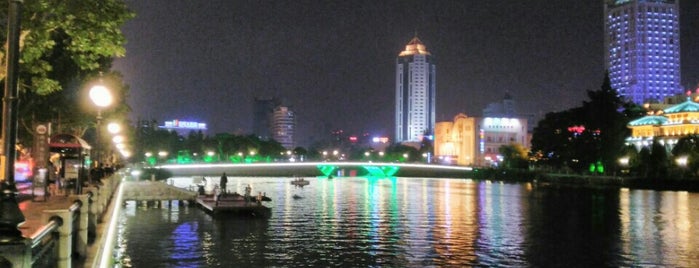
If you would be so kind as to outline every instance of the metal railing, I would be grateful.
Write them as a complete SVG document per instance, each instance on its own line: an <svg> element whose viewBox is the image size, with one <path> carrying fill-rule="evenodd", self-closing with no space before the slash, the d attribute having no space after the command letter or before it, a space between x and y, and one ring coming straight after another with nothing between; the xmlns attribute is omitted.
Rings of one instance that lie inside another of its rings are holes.
<svg viewBox="0 0 699 268"><path fill-rule="evenodd" d="M48 223L35 232L31 237L31 262L33 267L48 267L57 262L57 245L59 237L58 228L63 224L63 220L59 217L56 216L51 218Z"/></svg>

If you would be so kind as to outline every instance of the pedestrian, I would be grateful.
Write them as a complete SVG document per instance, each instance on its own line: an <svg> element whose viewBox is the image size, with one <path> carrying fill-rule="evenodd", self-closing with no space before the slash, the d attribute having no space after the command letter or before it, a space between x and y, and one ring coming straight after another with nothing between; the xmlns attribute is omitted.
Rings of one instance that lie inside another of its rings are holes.
<svg viewBox="0 0 699 268"><path fill-rule="evenodd" d="M251 197L251 186L248 184L245 188L245 193L244 198L246 202L246 203L250 201Z"/></svg>
<svg viewBox="0 0 699 268"><path fill-rule="evenodd" d="M221 177L220 179L221 193L223 194L227 193L227 189L226 187L228 180L228 179L225 172L224 172Z"/></svg>
<svg viewBox="0 0 699 268"><path fill-rule="evenodd" d="M206 192L205 191L206 186L207 182L205 177L203 178L202 179L200 186L199 184L198 191L199 195L200 195L204 196Z"/></svg>

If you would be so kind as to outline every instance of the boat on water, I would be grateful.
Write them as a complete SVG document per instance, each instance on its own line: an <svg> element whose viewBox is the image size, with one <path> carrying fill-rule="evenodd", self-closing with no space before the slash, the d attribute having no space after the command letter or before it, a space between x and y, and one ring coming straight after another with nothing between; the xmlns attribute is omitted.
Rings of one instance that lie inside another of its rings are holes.
<svg viewBox="0 0 699 268"><path fill-rule="evenodd" d="M301 186L309 185L310 183L310 181L306 180L305 179L301 177L298 177L291 181L291 183L292 185L299 186L303 187Z"/></svg>
<svg viewBox="0 0 699 268"><path fill-rule="evenodd" d="M291 197L296 200L300 199L304 198L303 197L296 194L295 194Z"/></svg>
<svg viewBox="0 0 699 268"><path fill-rule="evenodd" d="M222 193L218 195L205 195L196 197L196 202L207 212L214 215L225 214L263 218L270 218L272 209L262 204L263 201L272 201L269 197L260 193L256 196L247 195L243 195L236 193L229 194L227 193Z"/></svg>

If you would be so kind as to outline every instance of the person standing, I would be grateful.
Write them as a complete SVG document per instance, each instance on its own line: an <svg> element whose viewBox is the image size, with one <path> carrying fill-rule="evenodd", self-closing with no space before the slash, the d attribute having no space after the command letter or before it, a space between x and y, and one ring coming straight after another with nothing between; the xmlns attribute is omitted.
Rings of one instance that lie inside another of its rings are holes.
<svg viewBox="0 0 699 268"><path fill-rule="evenodd" d="M228 179L225 172L224 172L221 177L220 179L221 193L223 194L227 193L227 189L226 187L228 180Z"/></svg>

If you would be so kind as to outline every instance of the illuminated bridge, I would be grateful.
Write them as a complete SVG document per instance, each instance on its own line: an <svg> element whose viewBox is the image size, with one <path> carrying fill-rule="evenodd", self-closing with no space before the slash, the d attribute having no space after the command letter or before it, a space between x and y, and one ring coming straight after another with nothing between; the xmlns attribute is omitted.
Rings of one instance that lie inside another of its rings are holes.
<svg viewBox="0 0 699 268"><path fill-rule="evenodd" d="M366 177L431 177L454 178L472 178L473 172L471 167L420 164L392 163L347 162L300 162L296 163L264 163L242 164L167 164L154 167L162 170L171 176L219 176L224 172L230 176L280 176L287 177L296 176L353 177L357 176Z"/></svg>

